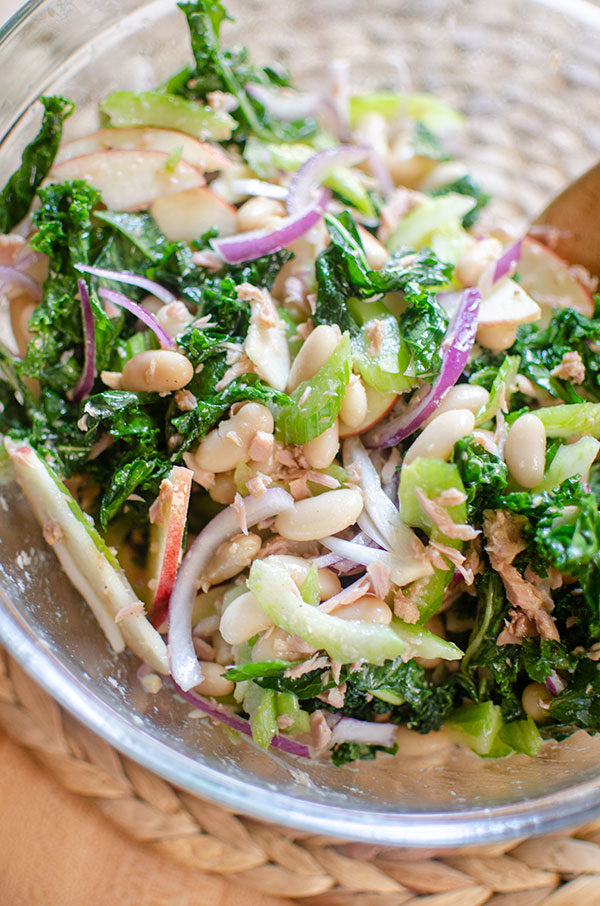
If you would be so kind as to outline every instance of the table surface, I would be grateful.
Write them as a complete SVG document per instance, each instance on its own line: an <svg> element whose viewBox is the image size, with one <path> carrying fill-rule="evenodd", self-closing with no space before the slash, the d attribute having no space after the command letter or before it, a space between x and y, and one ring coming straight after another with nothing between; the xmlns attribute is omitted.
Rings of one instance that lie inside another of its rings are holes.
<svg viewBox="0 0 600 906"><path fill-rule="evenodd" d="M0 900L2 906L111 906L241 906L284 906L290 901L265 895L231 883L218 876L187 869L177 865L125 836L87 802L64 789L22 749L13 742L0 729L0 798L2 817L0 824Z"/></svg>

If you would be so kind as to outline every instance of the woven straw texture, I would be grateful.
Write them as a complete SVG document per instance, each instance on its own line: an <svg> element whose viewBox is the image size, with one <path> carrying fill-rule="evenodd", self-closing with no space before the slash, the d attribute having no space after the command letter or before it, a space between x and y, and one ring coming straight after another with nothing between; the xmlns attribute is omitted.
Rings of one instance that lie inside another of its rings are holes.
<svg viewBox="0 0 600 906"><path fill-rule="evenodd" d="M34 755L66 789L93 802L100 811L129 835L167 857L186 866L224 875L244 886L316 906L478 906L600 906L600 819L569 833L439 853L347 843L265 825L230 812L178 790L120 754L69 716L21 670L16 662L0 651L0 722L12 738Z"/></svg>

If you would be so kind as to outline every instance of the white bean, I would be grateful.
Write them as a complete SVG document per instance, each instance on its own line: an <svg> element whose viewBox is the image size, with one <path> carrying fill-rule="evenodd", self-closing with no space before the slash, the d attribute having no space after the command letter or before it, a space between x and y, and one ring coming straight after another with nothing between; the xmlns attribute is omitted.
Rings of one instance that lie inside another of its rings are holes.
<svg viewBox="0 0 600 906"><path fill-rule="evenodd" d="M233 600L225 610L221 618L219 630L224 640L231 645L239 645L273 625L260 606L254 595L250 592L246 592Z"/></svg>
<svg viewBox="0 0 600 906"><path fill-rule="evenodd" d="M510 474L521 487L531 488L540 483L544 475L546 439L545 429L541 420L533 413L526 413L518 418L511 427L505 445L505 460Z"/></svg>
<svg viewBox="0 0 600 906"><path fill-rule="evenodd" d="M229 505L233 503L237 489L234 480L232 470L215 475L214 484L207 490L211 499L220 504Z"/></svg>
<svg viewBox="0 0 600 906"><path fill-rule="evenodd" d="M274 660L297 660L298 656L297 648L294 646L293 637L282 629L276 628L261 637L254 645L252 651L252 661L255 663Z"/></svg>
<svg viewBox="0 0 600 906"><path fill-rule="evenodd" d="M249 533L248 535L240 534L229 540L222 542L218 547L203 577L203 582L212 585L217 585L237 575L250 564L260 549L262 541L259 535Z"/></svg>
<svg viewBox="0 0 600 906"><path fill-rule="evenodd" d="M201 441L195 453L195 458L199 467L211 472L219 473L231 470L249 458L249 448L254 437L259 432L273 433L274 423L272 413L264 406L257 403L247 403L229 419L223 421Z"/></svg>
<svg viewBox="0 0 600 906"><path fill-rule="evenodd" d="M392 614L390 607L386 604L384 600L373 595L364 595L351 604L339 607L337 610L333 611L333 615L344 620L369 622L387 625L391 622Z"/></svg>
<svg viewBox="0 0 600 906"><path fill-rule="evenodd" d="M368 406L366 390L364 385L359 375L352 374L343 398L339 414L341 421L350 428L357 428L361 426L366 419Z"/></svg>
<svg viewBox="0 0 600 906"><path fill-rule="evenodd" d="M224 678L225 667L217 663L204 661L199 661L203 676L203 680L195 687L195 691L199 692L206 695L219 697L231 694L235 688L235 684L230 680Z"/></svg>
<svg viewBox="0 0 600 906"><path fill-rule="evenodd" d="M245 232L260 229L276 228L281 220L286 216L286 209L280 201L260 196L256 196L245 202L237 211L236 225L239 232Z"/></svg>
<svg viewBox="0 0 600 906"><path fill-rule="evenodd" d="M314 469L325 469L333 462L339 449L339 429L337 418L332 425L318 436L311 441L303 445L302 451L310 467Z"/></svg>
<svg viewBox="0 0 600 906"><path fill-rule="evenodd" d="M127 361L122 372L122 389L134 392L153 392L164 393L171 392L181 389L187 385L194 375L194 370L190 361L182 354L173 350L147 350L137 354Z"/></svg>
<svg viewBox="0 0 600 906"><path fill-rule="evenodd" d="M362 494L357 490L347 488L329 491L314 497L298 501L289 509L279 514L275 521L275 529L281 536L290 540L305 541L317 540L326 536L336 534L355 523L363 508Z"/></svg>
<svg viewBox="0 0 600 906"><path fill-rule="evenodd" d="M479 345L496 352L510 348L515 341L517 330L519 325L511 322L506 324L480 325L477 330L476 340Z"/></svg>
<svg viewBox="0 0 600 906"><path fill-rule="evenodd" d="M457 441L472 432L475 424L474 414L468 409L457 409L443 413L432 420L413 443L404 456L404 465L408 464L419 457L426 457L448 460Z"/></svg>
<svg viewBox="0 0 600 906"><path fill-rule="evenodd" d="M540 722L549 719L548 711L543 706L552 700L552 695L546 686L538 683L532 682L525 687L522 694L522 703L523 709L527 715L537 722Z"/></svg>
<svg viewBox="0 0 600 906"><path fill-rule="evenodd" d="M177 337L184 332L193 319L193 317L183 302L176 301L169 304L163 305L156 311L156 318L167 334L173 338Z"/></svg>
<svg viewBox="0 0 600 906"><path fill-rule="evenodd" d="M447 748L449 740L445 730L423 734L404 726L399 726L397 731L396 738L399 755L407 757L426 757L438 753Z"/></svg>
<svg viewBox="0 0 600 906"><path fill-rule="evenodd" d="M290 555L281 555L279 559L283 560L295 584L300 588L306 578L311 567L311 563L303 558ZM337 576L330 570L326 568L318 568L318 577L320 600L322 601L334 596L341 590L341 584Z"/></svg>
<svg viewBox="0 0 600 906"><path fill-rule="evenodd" d="M439 415L445 412L458 409L469 409L475 416L479 410L486 405L489 399L489 392L483 387L477 385L467 384L458 384L448 390L438 407L429 419L424 423L427 425Z"/></svg>
<svg viewBox="0 0 600 906"><path fill-rule="evenodd" d="M503 248L499 240L493 237L487 237L480 240L474 240L472 244L468 245L461 254L456 264L455 275L462 285L469 287L477 284L487 267L501 256Z"/></svg>
<svg viewBox="0 0 600 906"><path fill-rule="evenodd" d="M357 226L358 232L364 247L367 260L370 268L375 269L380 269L385 265L389 258L390 254L383 244L370 232L359 224Z"/></svg>
<svg viewBox="0 0 600 906"><path fill-rule="evenodd" d="M327 325L323 324L317 326L308 336L291 366L287 387L288 392L293 391L300 383L313 377L321 368L339 344L341 337L340 329L335 325Z"/></svg>

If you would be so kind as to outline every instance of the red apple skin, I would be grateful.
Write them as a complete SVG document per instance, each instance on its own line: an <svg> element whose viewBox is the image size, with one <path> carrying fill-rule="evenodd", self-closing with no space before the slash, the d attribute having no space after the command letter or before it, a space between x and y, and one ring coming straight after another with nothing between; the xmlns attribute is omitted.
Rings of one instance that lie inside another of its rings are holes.
<svg viewBox="0 0 600 906"><path fill-rule="evenodd" d="M366 385L365 386L368 401L367 408L367 414L362 424L355 428L351 428L340 421L339 424L339 438L343 439L364 433L372 428L388 415L394 406L400 395L392 392L386 393L376 391Z"/></svg>
<svg viewBox="0 0 600 906"><path fill-rule="evenodd" d="M167 606L181 560L183 538L185 529L193 476L192 471L184 467L174 466L165 482L161 486L161 494L169 495L164 505L164 519L151 525L151 555L154 559L154 579L156 583L151 610L151 618L154 625L164 621Z"/></svg>
<svg viewBox="0 0 600 906"><path fill-rule="evenodd" d="M553 296L562 297L570 302L563 307L570 307L589 317L593 317L594 303L592 292L571 271L571 266L552 249L532 236L526 236L523 241L521 260L517 268L523 288L541 305L549 305L543 301L543 296Z"/></svg>

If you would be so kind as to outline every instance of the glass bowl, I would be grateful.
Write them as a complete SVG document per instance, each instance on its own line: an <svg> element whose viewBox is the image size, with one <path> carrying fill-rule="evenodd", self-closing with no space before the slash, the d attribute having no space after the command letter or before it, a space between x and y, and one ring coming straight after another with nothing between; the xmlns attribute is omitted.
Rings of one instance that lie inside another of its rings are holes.
<svg viewBox="0 0 600 906"><path fill-rule="evenodd" d="M15 484L8 478L0 489L0 642L64 707L119 750L184 789L256 818L333 837L405 846L458 846L533 834L588 820L600 812L600 740L578 734L560 745L548 744L536 760L521 756L491 762L453 748L441 762L434 754L349 765L340 769L263 752L245 740L235 739L222 727L189 716L190 709L165 689L156 696L148 696L137 679L134 657L113 655L81 599L64 578ZM502 0L373 0L367 5L356 0L234 0L227 5L238 20L228 33L250 45L259 60L278 59L289 64L307 86L322 79L326 60L348 58L357 85L390 87L410 77L415 88L439 93L466 113L466 127L456 146L486 190L498 195L497 214L528 221L560 187L600 157L600 74L596 50L600 32L600 9L584 0ZM38 127L40 110L33 102L41 93L62 92L78 101L78 111L67 124L70 135L92 131L97 100L115 88L150 88L179 66L189 53L184 19L171 2L35 0L22 8L0 32L0 157L5 175L17 164L22 148Z"/></svg>

